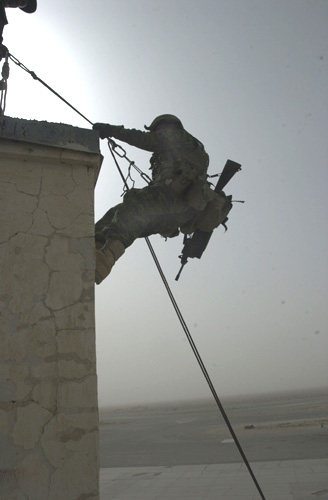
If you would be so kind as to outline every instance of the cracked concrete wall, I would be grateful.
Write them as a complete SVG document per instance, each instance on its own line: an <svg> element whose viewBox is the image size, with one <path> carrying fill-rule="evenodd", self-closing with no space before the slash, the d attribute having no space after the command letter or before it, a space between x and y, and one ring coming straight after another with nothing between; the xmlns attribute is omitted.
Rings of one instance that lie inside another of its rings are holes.
<svg viewBox="0 0 328 500"><path fill-rule="evenodd" d="M0 498L8 500L90 500L99 498L98 455L98 414L95 339L94 296L94 187L101 163L97 133L63 125L31 122L6 117L0 120L0 192L1 206L0 259L2 274L0 286Z"/></svg>

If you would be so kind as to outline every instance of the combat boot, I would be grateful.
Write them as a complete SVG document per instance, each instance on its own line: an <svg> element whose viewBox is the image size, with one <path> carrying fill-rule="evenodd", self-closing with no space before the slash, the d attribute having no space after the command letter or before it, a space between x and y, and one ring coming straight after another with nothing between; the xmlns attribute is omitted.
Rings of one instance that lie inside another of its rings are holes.
<svg viewBox="0 0 328 500"><path fill-rule="evenodd" d="M109 274L116 261L124 254L125 248L123 244L118 240L109 240L103 245L102 243L96 242L96 261L95 280L96 284L100 284Z"/></svg>

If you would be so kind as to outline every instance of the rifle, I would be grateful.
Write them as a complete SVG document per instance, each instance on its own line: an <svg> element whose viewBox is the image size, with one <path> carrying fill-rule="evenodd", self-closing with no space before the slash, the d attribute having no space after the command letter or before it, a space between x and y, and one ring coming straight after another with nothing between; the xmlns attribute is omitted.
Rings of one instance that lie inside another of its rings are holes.
<svg viewBox="0 0 328 500"><path fill-rule="evenodd" d="M196 258L200 259L208 244L213 232L207 232L196 229L192 236L185 235L183 241L184 245L182 251L182 253L179 257L181 261L181 267L175 279L177 282L185 265L188 261L188 258ZM222 191L235 174L237 172L241 169L241 165L231 160L227 160L224 168L215 187L214 191L218 193L218 192ZM221 223L224 225L226 220Z"/></svg>

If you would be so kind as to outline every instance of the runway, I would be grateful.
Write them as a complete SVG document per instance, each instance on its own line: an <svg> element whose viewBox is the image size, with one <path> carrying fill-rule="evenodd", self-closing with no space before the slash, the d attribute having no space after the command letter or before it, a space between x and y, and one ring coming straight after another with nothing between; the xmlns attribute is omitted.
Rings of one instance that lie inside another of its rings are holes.
<svg viewBox="0 0 328 500"><path fill-rule="evenodd" d="M100 468L126 467L165 466L238 463L243 460L220 413L213 401L178 404L170 404L119 409L100 409ZM255 396L222 400L223 405L246 456L250 462L320 459L328 457L328 390Z"/></svg>

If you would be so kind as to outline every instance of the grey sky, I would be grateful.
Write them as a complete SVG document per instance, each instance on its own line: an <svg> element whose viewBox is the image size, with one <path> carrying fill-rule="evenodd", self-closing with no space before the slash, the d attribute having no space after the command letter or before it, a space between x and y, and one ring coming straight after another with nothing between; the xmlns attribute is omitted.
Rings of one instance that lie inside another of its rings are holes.
<svg viewBox="0 0 328 500"><path fill-rule="evenodd" d="M225 190L235 198L245 200L245 204L235 204L230 216L228 233L217 229L201 260L190 260L178 282L173 281L179 268L182 237L166 241L157 235L150 239L219 395L249 393L327 385L327 355L328 351L327 312L327 169L328 96L327 91L328 3L324 1L288 0L129 0L125 2L83 1L58 2L40 0L37 12L30 17L17 10L7 12L10 24L5 29L4 41L11 52L93 121L103 121L141 129L157 115L168 112L179 116L187 129L204 143L211 160L209 173L219 173L229 157L244 166ZM101 405L209 397L209 391L179 324L144 241L140 240L128 249L107 280L96 289L96 306L99 394ZM11 116L67 123L88 128L88 124L12 63L6 113ZM104 141L101 147L105 157L96 191L96 218L121 200L122 185ZM128 156L147 172L149 154L127 146ZM138 188L144 183L136 177Z"/></svg>

